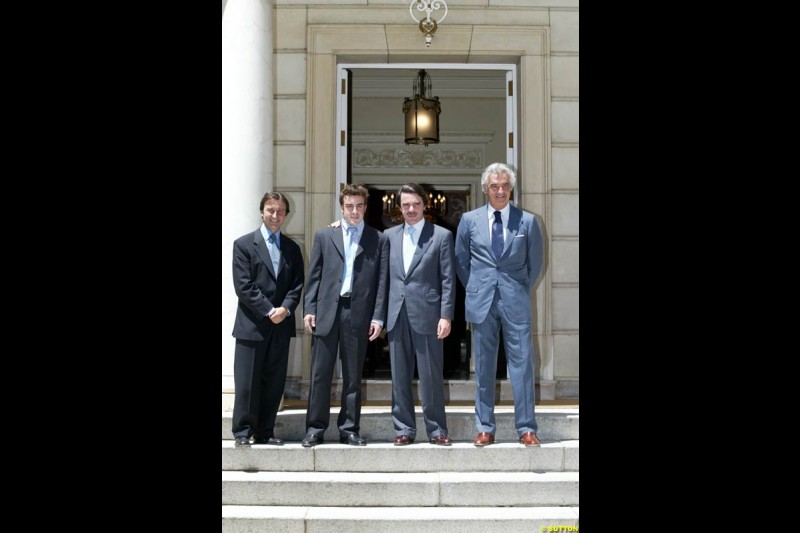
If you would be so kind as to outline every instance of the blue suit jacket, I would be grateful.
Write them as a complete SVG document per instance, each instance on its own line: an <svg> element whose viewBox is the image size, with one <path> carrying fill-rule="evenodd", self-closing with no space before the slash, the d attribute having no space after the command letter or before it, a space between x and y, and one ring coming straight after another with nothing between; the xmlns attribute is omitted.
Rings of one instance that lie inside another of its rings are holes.
<svg viewBox="0 0 800 533"><path fill-rule="evenodd" d="M530 292L537 282L543 268L543 238L538 216L511 205L503 255L496 261L491 245L487 204L462 215L457 231L455 250L458 277L466 289L465 317L468 322L479 324L485 320L493 300L495 289L499 289L504 305L520 315L529 319L531 314Z"/></svg>

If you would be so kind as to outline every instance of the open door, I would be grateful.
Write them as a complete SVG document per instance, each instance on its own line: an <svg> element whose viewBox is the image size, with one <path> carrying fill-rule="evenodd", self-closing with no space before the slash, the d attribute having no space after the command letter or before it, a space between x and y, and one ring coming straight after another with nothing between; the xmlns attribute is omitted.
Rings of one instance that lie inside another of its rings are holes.
<svg viewBox="0 0 800 533"><path fill-rule="evenodd" d="M352 72L348 69L339 66L337 70L337 124L335 144L336 148L336 197L346 184L351 182L352 132L352 93L351 89L352 79ZM339 219L341 215L338 202L334 202L333 220Z"/></svg>
<svg viewBox="0 0 800 533"><path fill-rule="evenodd" d="M507 89L506 104L506 126L507 130L506 141L506 164L510 166L516 171L518 171L517 160L517 147L519 142L517 128L517 114L515 93L516 85L516 69L511 69L506 72L506 85ZM519 203L519 186L514 188L514 204Z"/></svg>

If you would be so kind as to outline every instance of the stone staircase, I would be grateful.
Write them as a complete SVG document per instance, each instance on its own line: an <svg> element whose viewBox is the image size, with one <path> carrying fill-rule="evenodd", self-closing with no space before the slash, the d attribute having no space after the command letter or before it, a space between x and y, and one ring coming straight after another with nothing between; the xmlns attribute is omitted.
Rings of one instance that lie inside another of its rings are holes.
<svg viewBox="0 0 800 533"><path fill-rule="evenodd" d="M339 531L372 533L403 528L434 528L439 532L578 531L579 489L579 410L575 408L552 408L537 406L538 435L543 444L538 448L526 448L518 443L513 421L513 406L496 407L496 443L481 449L472 445L475 434L473 407L447 407L448 432L454 443L450 448L428 444L421 412L417 407L418 440L409 446L397 447L392 444L394 434L389 407L363 407L360 434L369 442L365 448L339 444L336 423L337 407L332 408L331 422L322 445L306 449L299 445L305 433L305 409L280 411L274 434L286 442L282 447L254 445L250 448L234 448L231 432L231 412L222 413L222 531L238 533L268 531L307 533Z"/></svg>

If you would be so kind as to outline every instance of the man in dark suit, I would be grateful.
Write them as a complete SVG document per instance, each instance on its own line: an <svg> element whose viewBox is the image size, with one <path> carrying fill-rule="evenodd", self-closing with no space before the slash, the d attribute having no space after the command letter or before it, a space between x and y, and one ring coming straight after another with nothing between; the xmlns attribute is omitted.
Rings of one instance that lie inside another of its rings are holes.
<svg viewBox="0 0 800 533"><path fill-rule="evenodd" d="M543 241L541 227L537 216L509 204L516 181L515 172L505 164L493 163L483 171L481 183L489 203L463 215L458 226L455 247L458 276L466 290L466 320L472 324L476 386L476 423L478 434L473 444L478 447L492 444L495 439L495 384L500 327L503 333L504 346L513 393L515 413L515 428L524 446L539 446L534 408L533 346L531 336L531 291L541 274L543 265Z"/></svg>
<svg viewBox="0 0 800 533"><path fill-rule="evenodd" d="M279 192L267 192L261 200L259 207L263 223L260 228L235 240L233 247L233 280L238 303L233 332L236 342L234 357L234 378L235 394L232 427L236 447L250 446L250 437L254 437L254 444L282 445L282 441L274 436L274 424L285 386L290 340L295 334L295 322L293 314L299 302L304 282L304 263L300 248L296 242L279 231L290 209L287 198Z"/></svg>
<svg viewBox="0 0 800 533"><path fill-rule="evenodd" d="M431 444L449 446L453 442L448 436L446 419L443 378L443 339L450 334L455 302L455 262L452 232L425 220L423 215L427 198L424 189L414 182L400 187L397 197L405 223L384 231L389 243L389 301L386 327L390 351L392 382L392 416L396 435L393 443L399 447L414 442L416 435L416 420L412 390L415 360L419 378L419 392L427 434Z"/></svg>
<svg viewBox="0 0 800 533"><path fill-rule="evenodd" d="M301 446L310 447L323 443L330 416L331 383L338 352L342 365L342 388L341 405L337 423L341 442L353 445L366 445L366 440L360 436L361 388L362 368L366 357L367 343L377 338L382 329L385 315L385 299L388 262L388 245L382 233L363 222L369 192L362 185L348 185L340 192L339 201L343 217L340 227L326 227L315 232L304 302L304 328L312 335L311 381L306 421L307 432Z"/></svg>

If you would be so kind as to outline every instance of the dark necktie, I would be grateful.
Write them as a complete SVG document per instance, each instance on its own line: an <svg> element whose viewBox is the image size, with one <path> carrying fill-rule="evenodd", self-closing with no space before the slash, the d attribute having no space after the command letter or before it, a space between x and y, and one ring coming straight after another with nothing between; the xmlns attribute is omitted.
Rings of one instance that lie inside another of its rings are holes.
<svg viewBox="0 0 800 533"><path fill-rule="evenodd" d="M492 249L497 260L499 259L503 252L504 245L502 220L500 211L494 211L495 220L492 226Z"/></svg>

